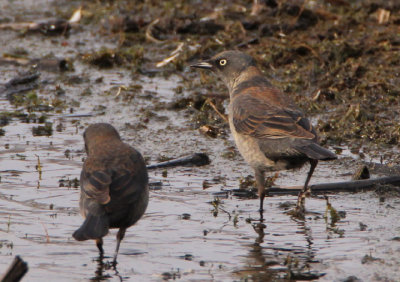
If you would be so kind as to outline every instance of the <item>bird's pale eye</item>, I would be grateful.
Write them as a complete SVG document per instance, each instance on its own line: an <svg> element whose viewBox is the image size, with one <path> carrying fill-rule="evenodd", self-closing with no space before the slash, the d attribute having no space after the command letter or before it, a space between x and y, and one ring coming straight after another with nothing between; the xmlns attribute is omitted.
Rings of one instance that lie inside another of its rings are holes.
<svg viewBox="0 0 400 282"><path fill-rule="evenodd" d="M227 60L225 59L221 59L220 61L219 59L219 63L221 66L225 66L227 64Z"/></svg>

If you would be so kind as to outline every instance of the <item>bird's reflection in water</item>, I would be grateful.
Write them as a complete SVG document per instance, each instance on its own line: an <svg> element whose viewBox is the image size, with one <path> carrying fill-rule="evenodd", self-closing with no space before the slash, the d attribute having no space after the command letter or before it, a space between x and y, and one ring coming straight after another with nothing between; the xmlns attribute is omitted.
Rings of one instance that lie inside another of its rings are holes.
<svg viewBox="0 0 400 282"><path fill-rule="evenodd" d="M247 265L241 270L236 273L246 281L248 278L251 281L276 281L279 276L277 270L273 269L269 267L280 264L276 261L268 259L263 252L263 246L265 234L266 225L263 218L262 213L260 213L260 220L252 223L252 227L257 234L257 236L254 243L249 245L250 249L247 259Z"/></svg>
<svg viewBox="0 0 400 282"><path fill-rule="evenodd" d="M292 232L304 234L304 238L307 243L304 247L295 246L292 248L287 248L287 242L282 241L280 245L272 244L268 244L268 236L267 227L262 216L260 216L260 221L252 221L252 226L257 235L253 244L249 245L250 249L247 258L247 263L245 267L236 273L242 278L254 281L276 281L288 279L301 280L317 279L325 274L311 271L310 264L318 262L315 258L317 252L313 247L313 239L311 230L306 221L297 221L298 228Z"/></svg>
<svg viewBox="0 0 400 282"><path fill-rule="evenodd" d="M103 281L111 279L113 276L118 277L120 281L124 281L122 277L119 273L117 269L117 263L115 263L108 261L104 261L104 257L102 253L99 253L99 258L98 256L95 260L97 263L97 267L95 272L95 276L90 279L92 281ZM111 270L115 272L114 273L113 275L107 272Z"/></svg>

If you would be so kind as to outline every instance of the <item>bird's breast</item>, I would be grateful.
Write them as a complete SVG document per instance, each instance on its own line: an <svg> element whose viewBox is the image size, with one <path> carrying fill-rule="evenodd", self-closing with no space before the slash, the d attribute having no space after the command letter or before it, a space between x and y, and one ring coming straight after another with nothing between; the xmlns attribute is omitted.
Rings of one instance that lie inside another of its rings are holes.
<svg viewBox="0 0 400 282"><path fill-rule="evenodd" d="M229 126L237 147L239 151L245 160L251 167L256 168L272 168L275 164L273 161L269 160L261 150L257 139L248 135L241 134L237 132L234 126L233 121L231 114L229 114Z"/></svg>

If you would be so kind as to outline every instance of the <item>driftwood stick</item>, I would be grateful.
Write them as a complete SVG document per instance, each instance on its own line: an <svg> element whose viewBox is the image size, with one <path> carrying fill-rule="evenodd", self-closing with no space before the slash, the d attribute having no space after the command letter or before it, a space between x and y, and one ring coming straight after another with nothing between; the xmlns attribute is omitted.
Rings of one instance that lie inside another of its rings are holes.
<svg viewBox="0 0 400 282"><path fill-rule="evenodd" d="M376 185L380 184L381 185L388 184L400 187L400 176L390 176L386 177L372 179L356 180L339 182L315 184L310 186L312 194L332 193L341 192L357 192L372 189L374 189ZM278 187L274 186L274 187L269 188L269 196L278 195L297 195L301 190L304 186ZM249 189L233 189L228 191L218 192L214 195L225 195L231 191L234 196L249 198L256 198L257 194L255 190Z"/></svg>
<svg viewBox="0 0 400 282"><path fill-rule="evenodd" d="M26 262L21 259L20 256L17 255L14 259L12 263L4 275L1 280L3 282L16 282L21 280L28 270L28 266Z"/></svg>
<svg viewBox="0 0 400 282"><path fill-rule="evenodd" d="M209 158L206 154L202 153L195 153L195 154L188 156L168 161L163 162L156 164L148 165L147 168L148 170L154 169L171 167L180 166L201 166L206 165L210 163L210 159Z"/></svg>
<svg viewBox="0 0 400 282"><path fill-rule="evenodd" d="M363 190L373 189L377 184L388 184L396 186L400 186L400 176L389 176L386 177L371 179L360 180L328 183L315 184L310 186L312 193L316 194L318 193L322 193L347 192L355 192ZM302 189L302 185L297 187L270 187L270 194L280 195L285 194L296 194Z"/></svg>

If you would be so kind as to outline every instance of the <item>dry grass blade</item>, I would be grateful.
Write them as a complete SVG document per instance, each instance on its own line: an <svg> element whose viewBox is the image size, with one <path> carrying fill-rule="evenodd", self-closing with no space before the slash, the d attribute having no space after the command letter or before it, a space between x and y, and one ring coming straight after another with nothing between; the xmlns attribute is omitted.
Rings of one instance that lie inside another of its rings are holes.
<svg viewBox="0 0 400 282"><path fill-rule="evenodd" d="M73 23L77 23L81 20L82 16L82 7L79 7L73 14L69 20L70 25L71 24Z"/></svg>
<svg viewBox="0 0 400 282"><path fill-rule="evenodd" d="M184 44L182 41L178 46L170 55L170 56L164 59L156 64L156 67L162 67L173 61L176 58L182 53Z"/></svg>
<svg viewBox="0 0 400 282"><path fill-rule="evenodd" d="M145 33L146 39L150 41L151 42L158 43L162 43L163 41L156 39L152 34L152 29L159 21L158 17L157 19L150 23L147 28Z"/></svg>

